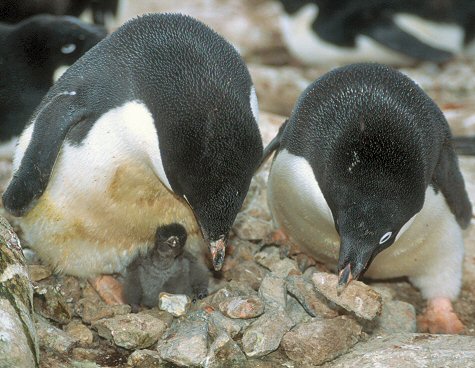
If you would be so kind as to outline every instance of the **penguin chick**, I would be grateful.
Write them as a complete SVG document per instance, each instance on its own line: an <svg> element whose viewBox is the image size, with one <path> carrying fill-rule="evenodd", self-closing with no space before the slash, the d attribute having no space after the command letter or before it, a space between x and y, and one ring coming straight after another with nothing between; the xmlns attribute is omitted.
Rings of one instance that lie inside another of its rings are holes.
<svg viewBox="0 0 475 368"><path fill-rule="evenodd" d="M0 24L0 60L2 60L2 83L0 83L0 114L1 118L0 139L0 157L12 158L16 141L34 110L40 103L42 99L54 82L55 72L61 67L71 65L87 51L105 37L107 33L103 27L88 24L76 18L67 16L37 15L14 25Z"/></svg>
<svg viewBox="0 0 475 368"><path fill-rule="evenodd" d="M284 12L281 23L283 38L291 54L305 64L324 65L345 64L353 62L377 62L395 65L406 65L420 61L429 61L437 63L446 62L462 51L464 42L464 23L470 23L456 14L457 5L451 0L444 0L435 2L431 0L369 0L280 0L283 6Z"/></svg>
<svg viewBox="0 0 475 368"><path fill-rule="evenodd" d="M188 247L195 249L207 244L216 270L222 266L229 231L248 191L251 179L262 155L262 140L257 123L258 111L256 95L247 67L234 47L204 24L190 17L177 14L149 14L129 21L94 47L67 70L46 95L20 138L13 163L14 174L2 198L4 207L11 213L22 217L20 221L26 239L42 259L60 271L82 277L89 277L122 271L139 252L146 252L153 244L157 226L178 222L185 227L188 237Z"/></svg>
<svg viewBox="0 0 475 368"><path fill-rule="evenodd" d="M468 226L472 215L472 209L452 144L449 127L440 109L415 83L401 73L383 65L373 64L356 64L337 69L323 76L308 87L299 98L288 121L273 146L278 148L270 171L268 185L268 202L276 225L290 240L339 272L341 286L363 275L379 279L407 276L428 301L427 311L420 319L420 326L432 332L460 332L463 326L452 310L451 301L456 298L461 288L462 264L464 251L462 229Z"/></svg>
<svg viewBox="0 0 475 368"><path fill-rule="evenodd" d="M174 294L185 294L195 299L201 299L207 296L208 290L209 271L196 258L184 249L187 237L185 228L179 224L175 223L159 227L156 233L155 246L144 256L139 256L128 266L124 284L124 296L125 302L133 306L134 311L140 303L148 307L156 306L160 292L166 292Z"/></svg>

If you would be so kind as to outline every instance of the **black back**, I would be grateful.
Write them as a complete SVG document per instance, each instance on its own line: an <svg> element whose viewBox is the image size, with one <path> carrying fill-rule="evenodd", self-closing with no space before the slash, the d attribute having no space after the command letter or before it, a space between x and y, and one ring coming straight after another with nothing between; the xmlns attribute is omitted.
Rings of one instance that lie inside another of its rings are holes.
<svg viewBox="0 0 475 368"><path fill-rule="evenodd" d="M262 157L262 141L250 104L249 97L252 81L244 63L235 49L221 37L201 23L189 17L171 14L151 14L132 20L101 42L71 67L51 89L36 112L36 121L32 139L20 166L4 196L4 204L14 213L23 214L44 191L60 148L65 136L73 144L80 145L97 118L110 109L123 105L127 101L137 100L146 103L155 121L165 171L172 188L177 195L185 195L206 233L205 237L216 240L227 233L246 195L252 175ZM65 95L65 91L75 92Z"/></svg>
<svg viewBox="0 0 475 368"><path fill-rule="evenodd" d="M20 134L31 115L53 83L54 72L58 67L72 64L87 51L107 35L103 27L88 24L76 18L63 16L37 15L15 25L0 24L0 59L2 63L0 73L0 141L8 140ZM74 51L63 53L62 48L74 47Z"/></svg>

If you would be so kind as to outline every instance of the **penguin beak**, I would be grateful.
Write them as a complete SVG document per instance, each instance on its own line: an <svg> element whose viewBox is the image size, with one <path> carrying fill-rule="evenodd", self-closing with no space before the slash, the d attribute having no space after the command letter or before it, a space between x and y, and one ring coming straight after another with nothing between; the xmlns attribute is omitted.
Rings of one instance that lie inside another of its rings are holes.
<svg viewBox="0 0 475 368"><path fill-rule="evenodd" d="M212 258L213 266L216 271L218 271L221 269L224 262L225 254L225 246L226 246L224 238L223 238L216 241L214 241L210 242L209 248L211 253Z"/></svg>
<svg viewBox="0 0 475 368"><path fill-rule="evenodd" d="M347 242L343 241L340 246L339 275L337 288L337 292L341 293L352 280L355 280L362 276L373 260L375 255L373 249L364 248L355 242Z"/></svg>
<svg viewBox="0 0 475 368"><path fill-rule="evenodd" d="M338 293L342 292L351 281L353 278L351 271L351 263L348 263L339 273L339 277L338 281L337 290Z"/></svg>

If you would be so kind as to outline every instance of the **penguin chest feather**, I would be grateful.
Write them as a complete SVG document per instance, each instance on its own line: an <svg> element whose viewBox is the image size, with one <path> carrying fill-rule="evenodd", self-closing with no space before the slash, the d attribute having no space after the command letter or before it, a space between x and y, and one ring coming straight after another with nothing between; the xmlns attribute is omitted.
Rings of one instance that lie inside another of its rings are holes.
<svg viewBox="0 0 475 368"><path fill-rule="evenodd" d="M50 260L57 269L78 276L91 276L91 274L121 271L139 251L144 251L152 245L157 227L172 222L179 222L185 227L189 235L198 235L199 231L193 212L185 202L171 191L162 166L157 134L152 117L145 105L136 101L129 102L102 115L95 123L81 143L75 144L65 141L54 168L48 187L35 206L21 222L28 241L43 259ZM27 140L28 134L20 139Z"/></svg>

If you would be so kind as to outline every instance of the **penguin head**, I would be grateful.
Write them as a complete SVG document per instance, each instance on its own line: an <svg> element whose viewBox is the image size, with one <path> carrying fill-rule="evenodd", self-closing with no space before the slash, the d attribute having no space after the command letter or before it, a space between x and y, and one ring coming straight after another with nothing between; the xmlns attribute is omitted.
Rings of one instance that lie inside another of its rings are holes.
<svg viewBox="0 0 475 368"><path fill-rule="evenodd" d="M105 37L107 33L104 27L86 23L77 18L69 16L56 16L43 14L31 17L17 24L13 36L13 40L19 47L29 66L34 67L40 67L44 70L53 70L60 66L73 64L76 60Z"/></svg>
<svg viewBox="0 0 475 368"><path fill-rule="evenodd" d="M187 238L187 234L185 228L181 225L177 223L172 223L172 224L161 226L157 228L155 240L155 252L153 252L153 260L159 262L163 259L173 259L182 254L186 243Z"/></svg>

